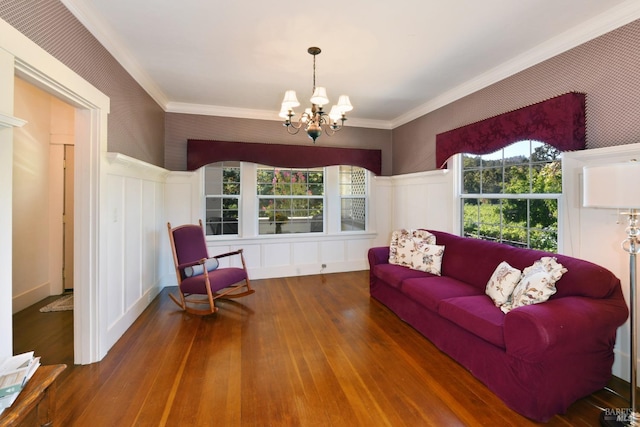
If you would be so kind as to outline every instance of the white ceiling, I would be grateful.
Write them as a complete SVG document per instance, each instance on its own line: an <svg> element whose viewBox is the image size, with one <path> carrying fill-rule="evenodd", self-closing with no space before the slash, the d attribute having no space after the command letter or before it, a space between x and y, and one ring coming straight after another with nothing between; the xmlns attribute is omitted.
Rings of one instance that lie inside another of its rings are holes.
<svg viewBox="0 0 640 427"><path fill-rule="evenodd" d="M323 51L317 58L317 85L326 87L332 104L340 94L348 94L354 107L347 124L390 129L629 22L640 18L640 0L356 0L310 2L238 0L61 0L166 111L267 119L276 119L285 89L295 89L303 106L307 106L312 87L313 57L306 52L309 46L319 46Z"/></svg>

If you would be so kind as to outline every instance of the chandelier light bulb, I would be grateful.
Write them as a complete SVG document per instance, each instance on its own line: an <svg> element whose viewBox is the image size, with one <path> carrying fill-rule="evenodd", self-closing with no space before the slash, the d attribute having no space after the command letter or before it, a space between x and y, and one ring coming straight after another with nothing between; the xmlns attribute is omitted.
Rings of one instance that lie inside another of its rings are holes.
<svg viewBox="0 0 640 427"><path fill-rule="evenodd" d="M282 107L279 113L279 117L282 118L287 119L289 115L289 111L291 111L291 112L294 116L295 114L292 109L289 109Z"/></svg>

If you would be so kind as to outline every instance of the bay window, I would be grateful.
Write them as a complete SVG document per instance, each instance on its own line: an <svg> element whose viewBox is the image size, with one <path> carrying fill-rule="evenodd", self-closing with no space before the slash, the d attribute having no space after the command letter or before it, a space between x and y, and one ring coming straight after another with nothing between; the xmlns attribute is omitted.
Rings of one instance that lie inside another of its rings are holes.
<svg viewBox="0 0 640 427"><path fill-rule="evenodd" d="M304 168L275 167L248 162L225 162L204 165L204 199L206 218L206 233L211 236L230 235L249 237L275 235L330 234L344 232L358 232L367 230L367 208L369 171L359 166L335 166Z"/></svg>

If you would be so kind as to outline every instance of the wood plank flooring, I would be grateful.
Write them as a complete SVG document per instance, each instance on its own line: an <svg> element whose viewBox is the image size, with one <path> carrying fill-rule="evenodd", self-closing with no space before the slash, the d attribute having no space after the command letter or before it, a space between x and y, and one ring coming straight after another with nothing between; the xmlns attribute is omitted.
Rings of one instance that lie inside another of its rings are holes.
<svg viewBox="0 0 640 427"><path fill-rule="evenodd" d="M55 426L469 426L518 426L539 425L510 410L478 380L368 294L368 271L252 281L257 293L240 300L219 302L219 313L212 316L200 317L183 314L169 299L165 288L100 363L75 367L72 362L72 312L39 313L37 309L50 301L46 300L14 315L14 349L16 353L33 349L45 364L65 363L69 366L59 381ZM603 390L576 402L566 414L554 417L547 426L598 426L599 407L628 407L620 397ZM620 380L611 382L614 388L624 391L628 385Z"/></svg>

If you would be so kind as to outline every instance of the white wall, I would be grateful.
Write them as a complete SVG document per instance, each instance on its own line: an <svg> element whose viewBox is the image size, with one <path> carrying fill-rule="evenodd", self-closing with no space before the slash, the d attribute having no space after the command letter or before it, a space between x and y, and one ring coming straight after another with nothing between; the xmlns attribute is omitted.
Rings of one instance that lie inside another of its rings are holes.
<svg viewBox="0 0 640 427"><path fill-rule="evenodd" d="M13 241L13 309L14 313L27 307L50 295L49 256L50 212L49 207L49 146L51 107L49 95L20 79L16 79L14 114L28 121L26 125L14 131L13 181L13 225L12 229Z"/></svg>

